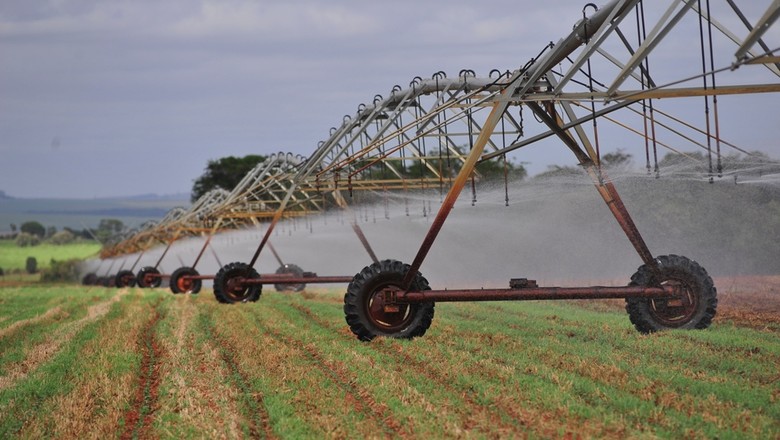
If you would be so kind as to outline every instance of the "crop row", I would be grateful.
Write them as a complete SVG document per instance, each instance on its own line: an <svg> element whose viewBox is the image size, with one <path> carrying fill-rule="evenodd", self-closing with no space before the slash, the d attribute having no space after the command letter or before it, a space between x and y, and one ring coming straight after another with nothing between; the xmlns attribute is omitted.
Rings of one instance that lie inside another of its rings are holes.
<svg viewBox="0 0 780 440"><path fill-rule="evenodd" d="M221 305L210 295L171 295L162 290L55 287L29 287L0 289L0 437L251 437L255 438L316 437L381 437L392 438L476 436L487 437L529 436L542 437L576 436L618 438L640 436L774 438L780 435L779 346L776 330L760 330L718 321L710 330L642 335L634 331L621 312L580 307L571 303L473 303L437 305L437 320L426 336L409 341L380 338L369 343L358 342L344 323L341 294L331 291L312 291L305 295L268 293L258 303Z"/></svg>

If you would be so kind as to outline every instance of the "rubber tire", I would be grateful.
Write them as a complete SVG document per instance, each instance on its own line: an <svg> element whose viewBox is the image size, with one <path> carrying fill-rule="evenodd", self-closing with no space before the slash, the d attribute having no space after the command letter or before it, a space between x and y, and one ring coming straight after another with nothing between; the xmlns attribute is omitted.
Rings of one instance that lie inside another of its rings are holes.
<svg viewBox="0 0 780 440"><path fill-rule="evenodd" d="M148 274L160 274L160 271L154 267L146 266L139 270L136 279L139 288L155 288L160 287L162 281L162 277L154 277L150 283L146 283L145 276Z"/></svg>
<svg viewBox="0 0 780 440"><path fill-rule="evenodd" d="M190 288L186 290L185 285L179 286L179 279L184 276L197 276L200 274L194 268L185 266L177 269L171 274L169 285L170 290L175 294L183 293L198 294L202 287L202 280L198 279L190 280Z"/></svg>
<svg viewBox="0 0 780 440"><path fill-rule="evenodd" d="M98 284L97 283L98 278L95 273L87 273L82 279L82 284L86 286L90 286Z"/></svg>
<svg viewBox="0 0 780 440"><path fill-rule="evenodd" d="M136 283L135 275L132 271L128 270L121 270L116 274L115 279L115 285L117 288L130 287L134 287Z"/></svg>
<svg viewBox="0 0 780 440"><path fill-rule="evenodd" d="M235 290L231 291L229 284L230 280L239 277L252 279L256 279L260 277L256 270L247 264L239 262L233 262L222 267L216 275L214 281L213 288L216 299L221 303L230 304L238 302L255 302L259 300L262 292L262 284L255 284L248 286L244 286L240 292Z"/></svg>
<svg viewBox="0 0 780 440"><path fill-rule="evenodd" d="M674 255L656 257L659 273L654 272L647 264L639 267L637 272L632 276L630 285L639 286L659 286L666 281L673 281L680 282L689 294L692 305L686 316L666 318L660 315L665 309L668 299L626 298L626 310L633 325L641 333L652 333L658 331L670 329L705 329L710 325L716 313L717 303L717 293L712 280L705 270L696 262L685 257Z"/></svg>
<svg viewBox="0 0 780 440"><path fill-rule="evenodd" d="M302 277L304 272L302 268L294 264L285 264L276 270L276 274L286 274L291 273L298 277ZM306 286L305 282L300 284L274 284L275 289L279 292L299 292L304 290Z"/></svg>
<svg viewBox="0 0 780 440"><path fill-rule="evenodd" d="M370 317L369 307L374 293L388 286L400 286L402 281L410 269L410 265L394 260L384 260L365 267L361 272L356 274L348 286L344 299L344 307L345 319L352 332L360 341L370 341L378 336L406 339L410 339L424 335L432 323L435 306L434 302L408 305L409 310L407 316L401 324L402 328L383 327ZM418 272L409 288L414 291L431 290L428 281Z"/></svg>

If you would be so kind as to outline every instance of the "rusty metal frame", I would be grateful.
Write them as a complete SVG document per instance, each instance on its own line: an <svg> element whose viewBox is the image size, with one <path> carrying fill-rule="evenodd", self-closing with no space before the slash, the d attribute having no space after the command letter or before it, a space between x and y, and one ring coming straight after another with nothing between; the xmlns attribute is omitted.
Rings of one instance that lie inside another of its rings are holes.
<svg viewBox="0 0 780 440"><path fill-rule="evenodd" d="M344 209L342 192L369 191L406 191L448 187L448 191L403 283L408 289L465 185L479 177L475 170L478 163L495 158L554 135L573 152L645 264L653 266L654 260L613 185L601 168L597 138L595 148L582 128L586 122L605 119L606 115L651 99L777 92L780 88L777 82L760 84L750 83L708 89L699 86L676 87L700 77L722 73L755 63L764 64L775 76L780 76L773 51L768 51L762 37L778 17L778 0L774 1L754 27L746 23L750 33L744 40L695 6L693 0L674 0L651 28L650 34L634 49L619 29L623 20L641 4L641 0L612 0L575 24L571 33L546 49L519 70L479 79L471 71L462 71L457 78L449 78L438 72L428 79L415 78L406 89L396 85L387 99L377 95L371 105L361 104L355 116L345 116L340 126L332 128L329 137L320 143L312 155L284 171L244 177L247 182L231 192L232 202L212 211L212 217L216 219L212 234L223 221L238 224L270 222L250 264L254 265L276 225L282 218L325 211L328 196ZM739 47L734 54L737 61L715 71L660 84L642 65L648 57L681 23L684 15L698 14ZM603 58L618 71L613 78L600 78L604 86L582 86L582 65ZM519 106L529 108L547 130L521 140L523 124L507 110ZM461 164L459 174L453 179L437 168L445 153ZM405 173L407 162L417 163L429 175L410 176ZM613 37L620 38L621 53L607 50L604 43ZM436 141L438 154L426 154L425 140ZM238 208L240 198L248 195L259 204ZM470 149L467 154L458 148L458 139L468 139ZM589 103L601 103L603 108L582 113ZM516 135L517 139L506 145L495 138ZM766 52L756 54L751 47L759 43ZM372 170L379 167L384 170L381 177L372 176ZM728 2L735 13L745 19L732 0ZM635 81L633 88L620 89L629 80ZM456 124L467 127L462 131L452 131Z"/></svg>

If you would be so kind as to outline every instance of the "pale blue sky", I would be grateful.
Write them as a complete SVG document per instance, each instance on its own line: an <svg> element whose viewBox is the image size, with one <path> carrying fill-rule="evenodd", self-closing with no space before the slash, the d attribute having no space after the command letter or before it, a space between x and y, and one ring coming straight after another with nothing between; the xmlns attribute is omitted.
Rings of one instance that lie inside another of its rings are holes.
<svg viewBox="0 0 780 440"><path fill-rule="evenodd" d="M15 197L87 198L148 193L168 194L188 191L209 160L229 155L266 154L282 150L309 155L334 125L376 94L387 94L395 84L407 85L414 76L428 77L441 69L453 77L462 69L471 69L485 77L491 69L517 69L549 42L566 35L581 16L583 1L393 1L189 1L3 0L0 9L0 189ZM742 144L780 157L777 96L765 96L733 103L735 120L750 113L728 137L741 139ZM535 173L552 164L568 165L575 161L564 147L549 151L530 151L518 157ZM749 1L745 12L760 11L765 2ZM628 151L638 157L644 151Z"/></svg>

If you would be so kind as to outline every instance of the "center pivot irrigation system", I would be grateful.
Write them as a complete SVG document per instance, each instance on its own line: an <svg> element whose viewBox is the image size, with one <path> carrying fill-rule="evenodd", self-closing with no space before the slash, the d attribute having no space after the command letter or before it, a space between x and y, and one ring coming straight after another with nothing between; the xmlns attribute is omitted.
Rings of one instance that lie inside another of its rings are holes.
<svg viewBox="0 0 780 440"><path fill-rule="evenodd" d="M465 69L454 79L439 71L428 79L414 78L408 87L394 86L389 97L375 96L372 105L360 104L355 116L345 116L309 158L278 154L256 167L233 191L207 206L196 203L191 210L124 239L123 243L105 248L104 257L114 257L147 248L153 241L168 243L153 272L141 270L136 278L141 286L164 277L156 269L169 247L185 231L195 231L207 237L194 263L171 274L171 289L185 292L204 279L214 279L214 293L222 303L257 301L263 284L303 286L309 283L349 283L344 300L345 321L361 341L380 336L410 338L423 335L432 323L436 301L472 301L625 298L630 320L641 333L670 328L707 328L716 313L716 290L706 270L690 258L674 255L652 255L601 163L601 147L617 130L634 136L644 147L648 178L659 177L658 150L664 148L681 154L680 144L705 150L710 180L729 172L722 167L722 148L751 154L721 137L718 96L780 92L780 38L774 24L780 14L780 0L769 1L751 21L734 1L682 0L666 1L614 0L600 7L588 2L572 31L558 42L548 44L521 68L480 77ZM511 278L508 288L432 290L419 270L465 186L470 185L473 205L482 164L492 161L503 167L506 204L509 200L508 153L534 144L546 148L552 139L570 149L643 262L626 287L540 287L533 279ZM391 259L379 260L355 219L352 228L374 262L353 276L322 276L299 269L287 270L268 240L281 219L319 214L337 208L357 218L351 207L369 203L387 208L390 196L439 193L441 204L434 216L429 202L423 202L423 216L433 215L429 229L410 265ZM222 266L215 276L201 276L194 269L214 233L254 225L267 225L250 263L235 262ZM264 248L270 248L282 266L276 274L261 275L253 268ZM657 58L675 67L657 68Z"/></svg>

